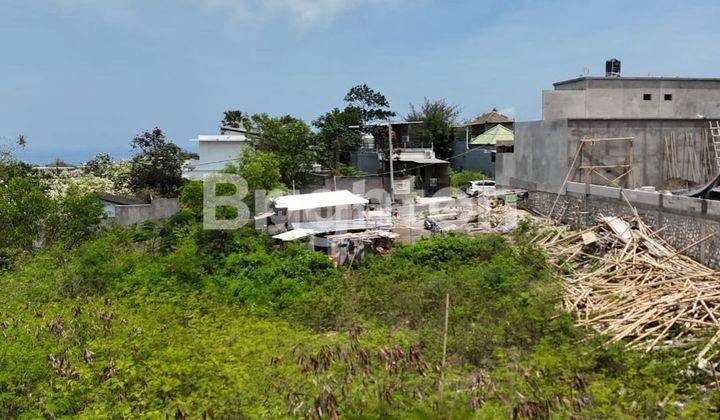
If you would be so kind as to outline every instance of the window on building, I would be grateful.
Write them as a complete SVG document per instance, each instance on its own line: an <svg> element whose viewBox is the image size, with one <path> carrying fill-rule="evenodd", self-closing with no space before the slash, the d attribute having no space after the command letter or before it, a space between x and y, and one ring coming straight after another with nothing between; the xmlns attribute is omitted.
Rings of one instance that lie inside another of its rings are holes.
<svg viewBox="0 0 720 420"><path fill-rule="evenodd" d="M497 149L497 153L513 153L514 151L514 146L510 145L512 146L498 146Z"/></svg>
<svg viewBox="0 0 720 420"><path fill-rule="evenodd" d="M652 100L652 95L648 93L644 93L646 94L643 94L643 99L644 101L648 101Z"/></svg>
<svg viewBox="0 0 720 420"><path fill-rule="evenodd" d="M494 163L496 162L496 152L492 152L491 157L491 162Z"/></svg>
<svg viewBox="0 0 720 420"><path fill-rule="evenodd" d="M667 101L672 101L672 94L665 94L664 96L664 100Z"/></svg>

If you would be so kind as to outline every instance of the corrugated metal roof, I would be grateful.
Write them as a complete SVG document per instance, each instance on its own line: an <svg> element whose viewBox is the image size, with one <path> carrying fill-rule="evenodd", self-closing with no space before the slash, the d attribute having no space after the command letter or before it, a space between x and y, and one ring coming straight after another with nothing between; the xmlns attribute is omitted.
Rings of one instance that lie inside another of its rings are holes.
<svg viewBox="0 0 720 420"><path fill-rule="evenodd" d="M513 131L501 125L497 125L471 140L469 144L476 145L495 145L499 141L514 141L514 135Z"/></svg>
<svg viewBox="0 0 720 420"><path fill-rule="evenodd" d="M337 220L306 222L293 222L292 225L295 230L311 230L318 234L333 232L340 232L375 229L391 227L393 224L387 221L369 220Z"/></svg>
<svg viewBox="0 0 720 420"><path fill-rule="evenodd" d="M397 160L399 161L408 162L413 162L421 164L435 164L450 163L447 161L435 158L424 158L404 157L400 156Z"/></svg>
<svg viewBox="0 0 720 420"><path fill-rule="evenodd" d="M280 234L274 235L273 238L284 241L292 241L304 238L316 234L315 230L309 229L295 229L293 230L284 232Z"/></svg>
<svg viewBox="0 0 720 420"><path fill-rule="evenodd" d="M360 205L367 204L368 200L352 193L346 190L338 190L340 191L324 192L307 194L291 195L278 197L275 201L275 208L285 208L289 211L296 211L330 207L334 207L350 205Z"/></svg>

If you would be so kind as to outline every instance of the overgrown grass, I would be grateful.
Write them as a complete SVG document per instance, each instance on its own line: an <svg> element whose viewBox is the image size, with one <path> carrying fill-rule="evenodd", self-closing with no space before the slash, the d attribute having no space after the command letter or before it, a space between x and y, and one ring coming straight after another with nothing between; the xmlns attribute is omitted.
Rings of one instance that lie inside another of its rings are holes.
<svg viewBox="0 0 720 420"><path fill-rule="evenodd" d="M389 257L371 257L352 270L334 268L327 257L295 245L276 249L265 236L246 230L231 232L205 232L190 218L180 216L163 225L150 224L131 230L116 227L68 252L60 248L17 259L15 268L0 277L4 298L0 303L0 417L159 417L188 415L192 417L330 417L334 415L380 417L634 417L717 416L718 396L706 374L688 368L682 355L670 353L638 354L575 329L568 315L557 311L560 288L541 251L530 245L524 228L511 244L501 237L444 236L397 248ZM447 367L441 368L445 294L451 295Z"/></svg>

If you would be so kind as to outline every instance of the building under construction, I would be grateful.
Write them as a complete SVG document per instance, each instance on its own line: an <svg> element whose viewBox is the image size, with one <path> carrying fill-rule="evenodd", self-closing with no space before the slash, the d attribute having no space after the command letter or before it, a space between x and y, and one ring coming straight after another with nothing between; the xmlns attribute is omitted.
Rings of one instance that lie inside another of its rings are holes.
<svg viewBox="0 0 720 420"><path fill-rule="evenodd" d="M620 77L619 62L611 59L606 77L585 77L554 83L554 90L543 92L543 120L515 123L514 143L505 148L499 143L496 165L496 182L500 185L524 188L530 191L527 204L530 209L572 225L588 227L594 224L598 217L611 215L646 221L668 243L711 267L720 268L720 201L712 199L719 196L720 148L720 78L686 78Z"/></svg>
<svg viewBox="0 0 720 420"><path fill-rule="evenodd" d="M709 128L713 121L720 119L720 78L619 77L619 62L616 71L609 71L605 77L584 77L554 83L554 90L542 92L543 119L539 121L516 122L513 148L504 148L512 153L497 153L496 172L498 183L542 191L557 192L574 159L578 169L569 181L628 188L647 186L672 190L702 184L714 177L718 170L715 150ZM580 147L582 139L599 139ZM579 157L573 159L581 147Z"/></svg>

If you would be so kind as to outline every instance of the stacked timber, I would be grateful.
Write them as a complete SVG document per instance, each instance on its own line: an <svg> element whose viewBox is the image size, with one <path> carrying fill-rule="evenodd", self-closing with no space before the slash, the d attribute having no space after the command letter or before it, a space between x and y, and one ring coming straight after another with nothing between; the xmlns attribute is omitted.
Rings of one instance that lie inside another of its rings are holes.
<svg viewBox="0 0 720 420"><path fill-rule="evenodd" d="M675 249L663 240L637 217L630 222L616 217L599 217L596 225L583 231L573 231L565 227L544 227L534 240L546 248L553 262L565 277L564 309L574 314L577 325L591 328L610 337L611 342L624 341L628 347L649 351L659 348L687 348L689 352L698 351L697 359L711 360L718 352L708 354L720 337L720 273L709 268L681 254L715 235L709 235L680 250Z"/></svg>

